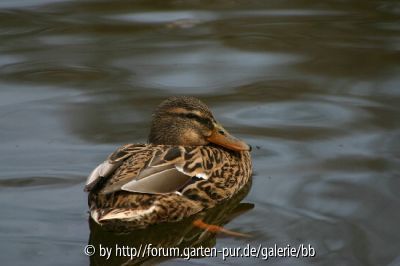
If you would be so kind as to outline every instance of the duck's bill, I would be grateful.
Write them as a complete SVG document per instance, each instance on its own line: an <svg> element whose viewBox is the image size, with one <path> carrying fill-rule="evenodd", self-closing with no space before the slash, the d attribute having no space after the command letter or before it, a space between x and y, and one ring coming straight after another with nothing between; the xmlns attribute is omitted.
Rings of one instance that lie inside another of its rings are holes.
<svg viewBox="0 0 400 266"><path fill-rule="evenodd" d="M222 127L220 128L216 128L208 139L208 141L234 151L249 151L251 147L244 142L236 138L230 134L224 129Z"/></svg>

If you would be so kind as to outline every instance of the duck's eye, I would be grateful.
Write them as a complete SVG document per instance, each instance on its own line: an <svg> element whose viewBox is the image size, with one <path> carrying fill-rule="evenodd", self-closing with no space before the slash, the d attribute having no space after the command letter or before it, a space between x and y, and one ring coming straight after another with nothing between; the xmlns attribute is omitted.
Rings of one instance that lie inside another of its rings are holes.
<svg viewBox="0 0 400 266"><path fill-rule="evenodd" d="M225 135L225 132L223 130L219 130L218 133L222 135Z"/></svg>
<svg viewBox="0 0 400 266"><path fill-rule="evenodd" d="M192 113L188 113L187 115L186 113L186 117L190 119L196 119L200 117Z"/></svg>

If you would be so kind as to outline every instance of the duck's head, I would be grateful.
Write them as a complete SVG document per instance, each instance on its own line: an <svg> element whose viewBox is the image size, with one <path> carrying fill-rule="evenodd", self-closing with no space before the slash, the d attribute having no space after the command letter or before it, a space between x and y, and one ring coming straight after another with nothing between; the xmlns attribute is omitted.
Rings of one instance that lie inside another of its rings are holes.
<svg viewBox="0 0 400 266"><path fill-rule="evenodd" d="M201 146L213 143L234 151L246 151L250 150L250 146L229 134L215 119L207 106L197 98L181 96L183 97L171 97L161 103L158 107L153 115L153 119L149 136L149 143L156 144L172 145L195 146Z"/></svg>

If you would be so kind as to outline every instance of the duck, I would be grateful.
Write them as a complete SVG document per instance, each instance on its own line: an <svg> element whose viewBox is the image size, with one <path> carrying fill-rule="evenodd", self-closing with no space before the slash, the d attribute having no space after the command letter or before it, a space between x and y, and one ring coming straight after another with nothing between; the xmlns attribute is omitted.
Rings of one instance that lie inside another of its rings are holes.
<svg viewBox="0 0 400 266"><path fill-rule="evenodd" d="M241 190L249 181L252 175L251 146L230 134L214 117L207 105L197 98L188 96L176 96L165 99L157 108L153 114L147 143L123 145L110 154L107 159L96 167L88 177L84 189L88 194L89 213L92 220L102 226L112 225L119 223L128 224L133 228L142 228L155 224L166 222L176 222L213 207L223 201L228 200Z"/></svg>

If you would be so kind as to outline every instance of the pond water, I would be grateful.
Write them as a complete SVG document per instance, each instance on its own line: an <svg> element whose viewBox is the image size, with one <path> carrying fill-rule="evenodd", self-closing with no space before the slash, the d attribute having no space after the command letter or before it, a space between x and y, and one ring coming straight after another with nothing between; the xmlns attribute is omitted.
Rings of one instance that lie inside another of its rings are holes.
<svg viewBox="0 0 400 266"><path fill-rule="evenodd" d="M208 244L217 248L253 246L257 247L312 245L316 252L314 258L269 258L270 265L400 265L400 141L400 4L395 1L178 1L55 1L20 0L0 2L0 199L2 203L0 225L0 261L6 265L102 265L83 254L90 237L87 209L87 196L82 189L89 172L120 144L146 141L152 110L166 97L174 95L195 95L208 104L217 118L227 129L253 146L254 177L250 191L241 203L250 208L225 224L226 228L250 234L251 238L236 238L219 235ZM204 264L265 264L260 258L229 258L225 261L219 258L173 259L157 261L163 265Z"/></svg>

